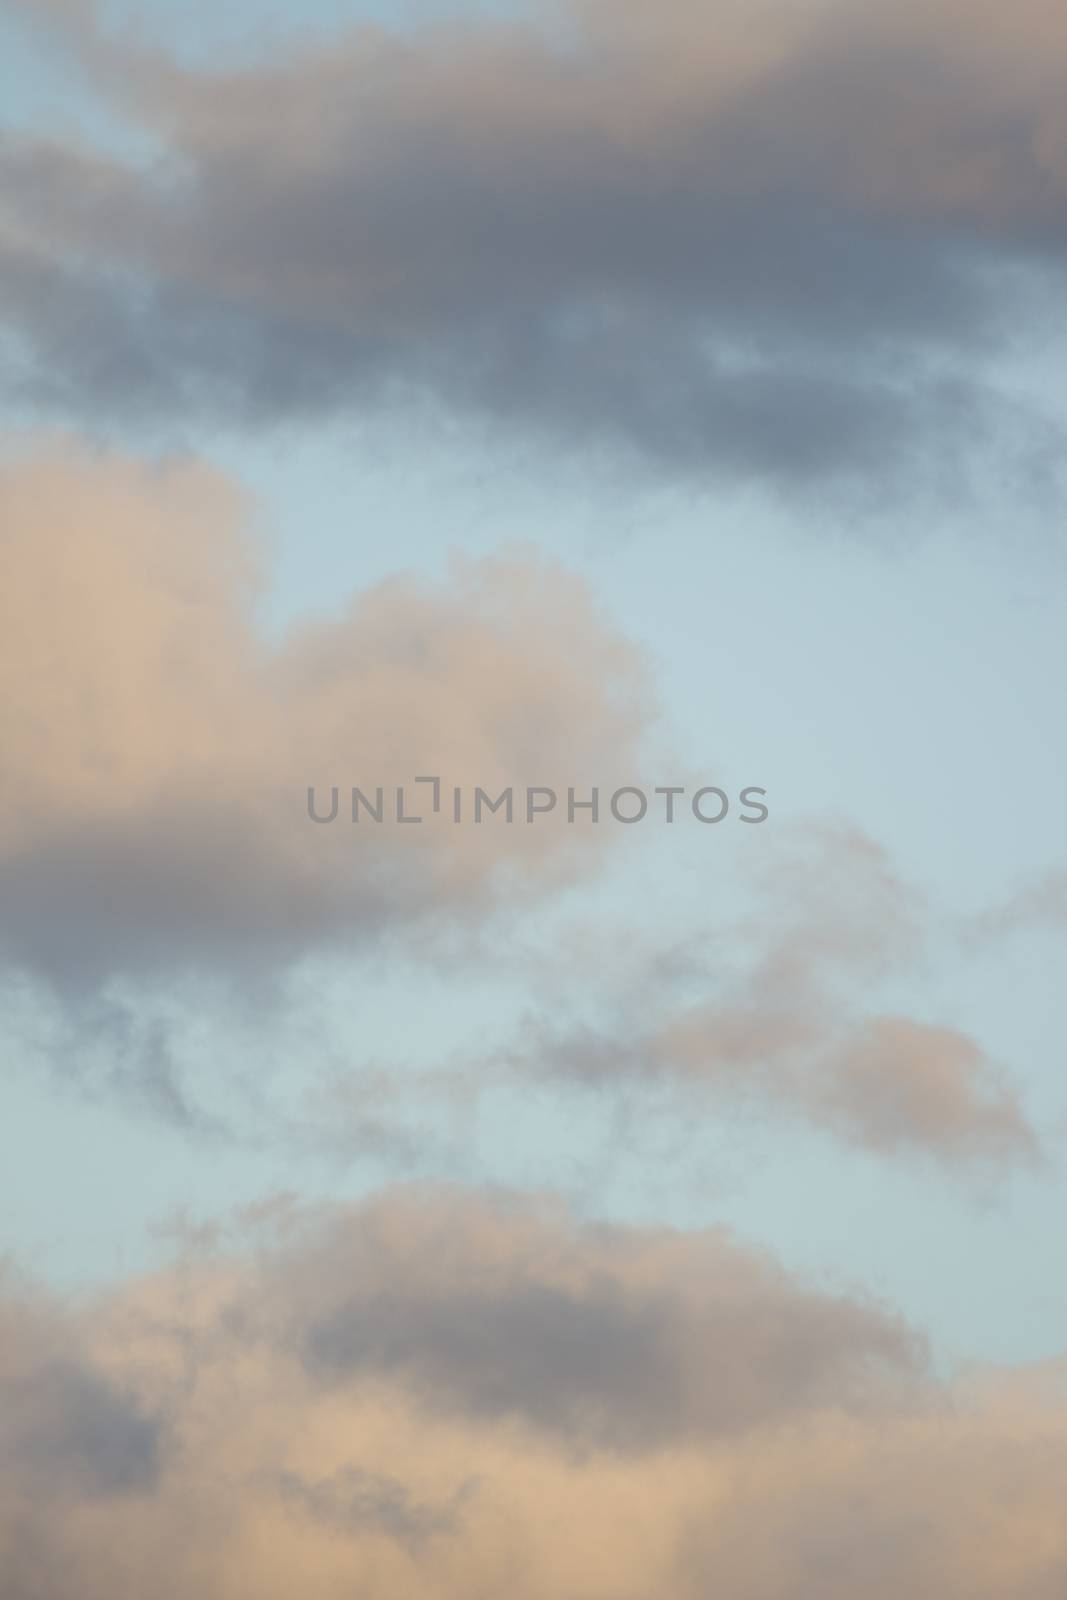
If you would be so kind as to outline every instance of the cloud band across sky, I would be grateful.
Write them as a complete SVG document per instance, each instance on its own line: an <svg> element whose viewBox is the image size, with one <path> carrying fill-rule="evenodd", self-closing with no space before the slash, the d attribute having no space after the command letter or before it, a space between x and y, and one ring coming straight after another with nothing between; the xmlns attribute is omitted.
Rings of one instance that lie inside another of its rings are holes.
<svg viewBox="0 0 1067 1600"><path fill-rule="evenodd" d="M1007 375L1020 337L1043 349L1049 310L1063 286L1067 143L1060 95L1067 39L1052 7L1030 0L1010 16L969 4L769 6L755 26L741 6L704 10L673 0L651 20L623 0L580 4L535 22L439 23L400 38L371 25L265 63L207 71L109 30L89 5L52 1L24 9L56 33L153 152L135 158L9 131L0 150L7 209L0 233L9 383L24 402L77 418L291 421L428 403L586 451L632 452L661 472L734 477L787 486L953 487L968 467L998 453L1022 463L1031 486L1054 472L1063 429Z"/></svg>
<svg viewBox="0 0 1067 1600"><path fill-rule="evenodd" d="M356 1211L309 1215L276 1206L280 1238L204 1256L76 1310L7 1284L0 1302L0 1387L19 1396L0 1419L0 1525L10 1600L129 1600L149 1585L169 1600L236 1600L252 1591L272 1600L309 1586L324 1600L357 1590L369 1600L465 1600L473 1594L636 1600L667 1593L688 1600L725 1588L742 1600L791 1600L804 1587L829 1596L912 1594L958 1600L1052 1600L1067 1573L1061 1494L1067 1475L1067 1416L1059 1370L1006 1373L948 1388L930 1375L921 1339L875 1305L805 1285L724 1235L589 1227L545 1199L400 1190Z"/></svg>

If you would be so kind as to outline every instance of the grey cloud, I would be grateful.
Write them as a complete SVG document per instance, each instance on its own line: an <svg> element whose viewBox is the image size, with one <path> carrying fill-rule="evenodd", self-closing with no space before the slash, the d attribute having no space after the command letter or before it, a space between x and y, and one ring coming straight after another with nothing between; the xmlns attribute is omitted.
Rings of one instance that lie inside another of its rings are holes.
<svg viewBox="0 0 1067 1600"><path fill-rule="evenodd" d="M300 1302L300 1346L309 1370L327 1382L388 1378L419 1394L425 1405L474 1417L515 1419L583 1445L628 1449L656 1447L681 1438L734 1433L808 1407L866 1405L879 1394L885 1404L922 1394L922 1347L907 1329L873 1305L808 1289L718 1231L685 1237L634 1230L583 1229L559 1213L432 1194L359 1216L337 1229L322 1250L303 1256L283 1278L285 1293Z"/></svg>
<svg viewBox="0 0 1067 1600"><path fill-rule="evenodd" d="M1061 430L1018 406L993 380L994 360L1062 270L1065 175L1051 65L1067 56L1062 30L1034 28L1034 58L1001 79L965 36L949 0L929 12L884 6L865 22L854 7L823 6L806 25L783 6L759 41L729 7L712 19L676 1L637 27L625 6L580 7L568 42L492 22L396 40L370 29L267 67L200 75L81 25L80 48L108 93L151 129L164 154L144 167L12 137L0 157L9 197L8 249L0 252L15 351L15 393L66 412L290 418L433 397L463 412L592 449L622 446L663 467L798 484L959 484L965 464L1001 444L1025 458L1029 477L1049 471Z"/></svg>
<svg viewBox="0 0 1067 1600"><path fill-rule="evenodd" d="M60 1483L70 1480L78 1489L94 1495L123 1493L151 1488L158 1472L161 1436L159 1423L145 1415L97 1375L75 1363L60 1363L42 1368L5 1395L4 1446L29 1481Z"/></svg>
<svg viewBox="0 0 1067 1600"><path fill-rule="evenodd" d="M77 1338L46 1305L24 1306L0 1279L0 1474L8 1487L15 1481L26 1496L62 1493L94 1498L149 1492L156 1486L161 1466L165 1429L163 1419L120 1388L79 1349Z"/></svg>

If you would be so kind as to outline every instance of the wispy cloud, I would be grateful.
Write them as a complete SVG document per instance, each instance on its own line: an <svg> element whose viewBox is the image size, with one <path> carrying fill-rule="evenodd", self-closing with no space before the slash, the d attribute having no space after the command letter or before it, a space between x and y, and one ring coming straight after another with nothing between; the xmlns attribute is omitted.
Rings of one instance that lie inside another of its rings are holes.
<svg viewBox="0 0 1067 1600"><path fill-rule="evenodd" d="M755 910L706 934L707 960L696 954L703 941L691 937L682 960L669 958L661 946L644 967L640 957L591 1005L563 996L559 1005L531 1006L522 1042L502 1053L500 1066L532 1081L545 1079L610 1098L635 1094L689 1114L694 1104L752 1105L772 1115L792 1115L861 1149L892 1157L926 1157L951 1169L996 1172L1037 1161L1041 1145L1016 1085L965 1030L886 1008L886 981L923 969L930 944L953 942L948 918L936 939L938 920L921 895L898 876L884 849L851 826L814 822L781 835L761 865L762 888Z"/></svg>

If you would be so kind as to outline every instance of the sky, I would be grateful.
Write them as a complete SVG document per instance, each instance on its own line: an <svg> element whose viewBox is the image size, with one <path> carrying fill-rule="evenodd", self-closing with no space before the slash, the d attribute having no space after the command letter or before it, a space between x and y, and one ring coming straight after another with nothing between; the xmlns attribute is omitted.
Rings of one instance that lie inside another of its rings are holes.
<svg viewBox="0 0 1067 1600"><path fill-rule="evenodd" d="M1067 27L1055 6L824 0L402 4L10 0L0 19L0 1560L10 1600L366 1595L369 1600L686 1600L919 1595L920 1600L1053 1600L1067 1584L1067 1295L1063 1290L1067 868L1064 390Z"/></svg>

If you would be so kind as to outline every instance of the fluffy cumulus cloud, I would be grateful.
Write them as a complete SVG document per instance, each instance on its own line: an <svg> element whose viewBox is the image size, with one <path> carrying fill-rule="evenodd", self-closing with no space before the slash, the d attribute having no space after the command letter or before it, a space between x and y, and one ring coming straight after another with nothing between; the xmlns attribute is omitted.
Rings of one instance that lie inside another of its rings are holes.
<svg viewBox="0 0 1067 1600"><path fill-rule="evenodd" d="M356 596L338 617L309 623L272 648L254 628L254 547L244 527L248 511L231 485L200 464L149 469L59 448L7 463L0 473L0 716L5 732L0 769L0 947L7 962L81 994L119 973L260 970L329 943L412 924L477 916L505 896L517 904L593 862L603 832L556 815L525 824L525 787L631 779L650 704L643 661L599 613L583 583L528 553L459 566L441 583L403 575ZM510 785L518 791L515 825L487 812L482 826L454 826L451 784L497 796ZM382 802L382 821L351 821L351 786ZM338 789L337 822L319 826L308 817L308 787L325 816ZM397 823L396 787L406 785L406 814L426 817L420 824ZM442 779L442 809L434 815L432 787L411 781L430 774Z"/></svg>
<svg viewBox="0 0 1067 1600"><path fill-rule="evenodd" d="M296 418L422 399L585 449L622 448L675 471L720 472L783 485L960 483L961 464L1002 444L1024 452L1029 480L1050 468L1062 431L1019 400L997 364L1062 288L1067 139L1062 103L1067 35L1055 7L1031 0L1007 13L950 0L923 6L829 0L750 7L578 0L519 24L488 19L397 36L369 25L256 65L201 70L108 32L83 0L53 0L23 8L77 55L109 106L133 123L152 155L128 159L57 139L10 132L0 149L6 203L0 234L8 383L24 400L78 415Z"/></svg>
<svg viewBox="0 0 1067 1600"><path fill-rule="evenodd" d="M876 1305L799 1282L724 1234L594 1228L541 1201L401 1191L354 1212L285 1217L282 1242L185 1263L80 1307L60 1307L7 1284L0 1323L0 1383L20 1377L19 1404L0 1421L0 1548L12 1600L130 1600L150 1589L170 1600L234 1600L249 1593L457 1600L511 1593L523 1600L643 1600L662 1593L688 1600L723 1590L744 1600L907 1593L961 1600L1052 1600L1067 1574L1061 1498L1067 1477L1067 1418L1060 1370L1020 1372L946 1390L932 1381L916 1337Z"/></svg>

